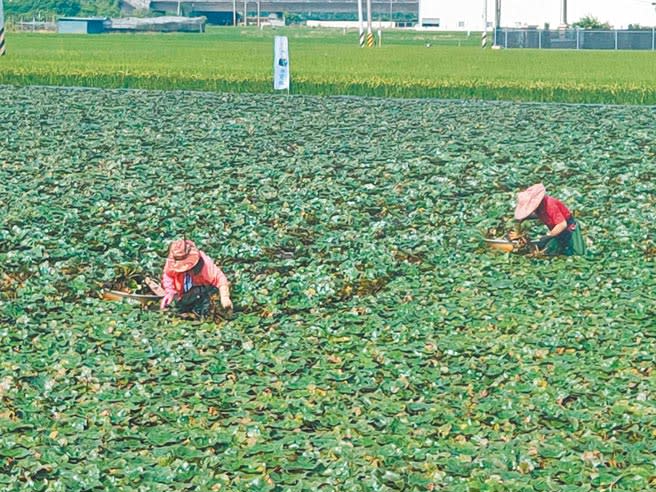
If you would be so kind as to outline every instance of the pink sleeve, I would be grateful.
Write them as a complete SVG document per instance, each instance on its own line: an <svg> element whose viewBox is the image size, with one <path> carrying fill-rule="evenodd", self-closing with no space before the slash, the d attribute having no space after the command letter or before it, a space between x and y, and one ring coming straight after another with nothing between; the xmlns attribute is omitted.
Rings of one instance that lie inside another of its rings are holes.
<svg viewBox="0 0 656 492"><path fill-rule="evenodd" d="M206 255L202 253L203 260L204 262L203 275L208 283L218 288L225 285L225 286L230 285L225 275L220 268L216 266L212 260Z"/></svg>
<svg viewBox="0 0 656 492"><path fill-rule="evenodd" d="M162 284L164 289L167 294L176 294L173 278L165 271L164 272L162 276Z"/></svg>

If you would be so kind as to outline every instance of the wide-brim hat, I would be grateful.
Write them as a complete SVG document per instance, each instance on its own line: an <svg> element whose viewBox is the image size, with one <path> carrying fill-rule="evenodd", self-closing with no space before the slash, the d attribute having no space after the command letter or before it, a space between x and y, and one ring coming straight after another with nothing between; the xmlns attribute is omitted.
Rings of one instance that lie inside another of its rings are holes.
<svg viewBox="0 0 656 492"><path fill-rule="evenodd" d="M189 240L184 239L174 241L170 244L166 268L168 271L177 272L185 272L192 269L198 262L200 258L200 252L193 241Z"/></svg>
<svg viewBox="0 0 656 492"><path fill-rule="evenodd" d="M542 201L546 193L545 187L542 183L538 183L519 193L517 197L517 203L515 211L515 220L523 220L533 213L538 207Z"/></svg>

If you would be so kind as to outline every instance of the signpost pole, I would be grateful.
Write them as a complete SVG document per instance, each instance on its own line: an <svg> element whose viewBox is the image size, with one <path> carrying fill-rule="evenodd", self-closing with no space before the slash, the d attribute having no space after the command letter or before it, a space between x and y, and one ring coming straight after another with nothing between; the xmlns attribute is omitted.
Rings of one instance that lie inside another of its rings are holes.
<svg viewBox="0 0 656 492"><path fill-rule="evenodd" d="M500 41L498 37L501 21L501 0L495 0L495 12L494 35L494 46L498 46Z"/></svg>

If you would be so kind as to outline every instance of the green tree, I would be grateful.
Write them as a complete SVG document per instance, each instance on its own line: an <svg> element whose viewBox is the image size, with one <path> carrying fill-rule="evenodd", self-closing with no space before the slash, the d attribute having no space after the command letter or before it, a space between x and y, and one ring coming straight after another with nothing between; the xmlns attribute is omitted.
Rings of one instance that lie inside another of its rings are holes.
<svg viewBox="0 0 656 492"><path fill-rule="evenodd" d="M81 0L81 11L83 15L95 16L118 17L120 14L120 6L118 0Z"/></svg>
<svg viewBox="0 0 656 492"><path fill-rule="evenodd" d="M583 29L599 29L606 30L611 29L610 24L601 22L595 17L589 15L582 18L571 26L576 27Z"/></svg>
<svg viewBox="0 0 656 492"><path fill-rule="evenodd" d="M78 15L81 9L80 0L7 0L4 5L7 15L19 15L26 16L49 15L72 16Z"/></svg>
<svg viewBox="0 0 656 492"><path fill-rule="evenodd" d="M305 18L300 14L296 13L286 12L284 15L286 25L293 25L300 24L305 21Z"/></svg>
<svg viewBox="0 0 656 492"><path fill-rule="evenodd" d="M119 0L5 0L5 10L8 15L23 16L42 15L75 16L79 15L88 16L120 16L120 10Z"/></svg>

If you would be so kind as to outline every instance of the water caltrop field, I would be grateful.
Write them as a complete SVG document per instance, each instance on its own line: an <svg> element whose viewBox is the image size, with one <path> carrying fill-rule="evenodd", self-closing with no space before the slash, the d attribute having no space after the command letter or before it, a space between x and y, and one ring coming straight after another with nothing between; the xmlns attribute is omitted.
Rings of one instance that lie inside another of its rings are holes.
<svg viewBox="0 0 656 492"><path fill-rule="evenodd" d="M330 490L569 491L607 490L644 491L656 486L656 372L655 242L656 202L656 108L607 106L141 91L3 86L0 95L0 489L8 491ZM184 319L129 303L105 302L100 295L104 285L160 275L170 241L185 235L219 263L232 283L235 318L217 322ZM486 251L483 236L510 227L516 192L539 181L572 209L588 243L589 256L549 259Z"/></svg>

